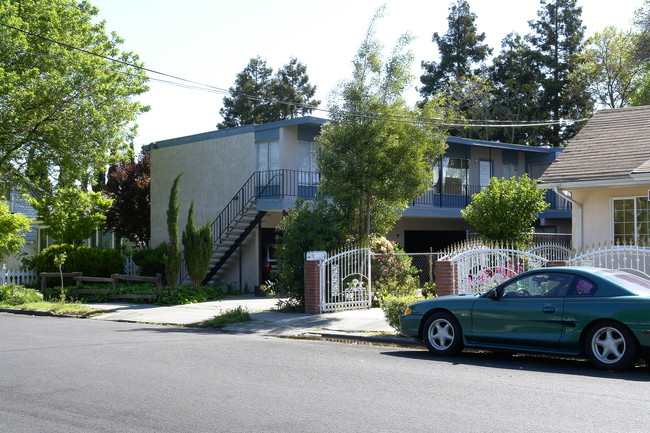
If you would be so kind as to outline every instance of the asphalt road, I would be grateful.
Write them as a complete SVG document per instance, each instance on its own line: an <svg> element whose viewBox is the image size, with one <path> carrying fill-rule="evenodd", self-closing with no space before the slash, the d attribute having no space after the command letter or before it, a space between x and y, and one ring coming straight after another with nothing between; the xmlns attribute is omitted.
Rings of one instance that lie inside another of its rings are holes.
<svg viewBox="0 0 650 433"><path fill-rule="evenodd" d="M455 358L437 359L418 349L227 334L211 330L59 318L20 316L0 313L0 432L374 432L606 432L646 432L650 421L650 368L645 367L622 373L602 372L591 369L584 361L538 357L467 353Z"/></svg>

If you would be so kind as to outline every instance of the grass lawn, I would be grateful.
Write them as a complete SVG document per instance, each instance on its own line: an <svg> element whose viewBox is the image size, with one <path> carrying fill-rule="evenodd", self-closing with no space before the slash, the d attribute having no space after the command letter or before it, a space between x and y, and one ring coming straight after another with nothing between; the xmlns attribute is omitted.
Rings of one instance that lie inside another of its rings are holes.
<svg viewBox="0 0 650 433"><path fill-rule="evenodd" d="M56 315L66 315L79 316L88 315L96 312L98 313L103 311L101 310L95 309L79 303L67 303L55 302L40 301L36 302L28 302L20 304L0 303L0 308L17 309L31 311L49 311Z"/></svg>

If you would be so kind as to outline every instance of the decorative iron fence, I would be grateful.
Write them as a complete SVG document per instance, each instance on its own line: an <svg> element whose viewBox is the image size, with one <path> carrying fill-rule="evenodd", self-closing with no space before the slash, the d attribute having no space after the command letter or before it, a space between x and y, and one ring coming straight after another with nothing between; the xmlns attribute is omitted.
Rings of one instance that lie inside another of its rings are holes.
<svg viewBox="0 0 650 433"><path fill-rule="evenodd" d="M646 274L650 274L650 248L646 246L636 245L621 245L607 244L588 247L574 254L566 260L567 266L592 266L613 269L630 269L642 272Z"/></svg>

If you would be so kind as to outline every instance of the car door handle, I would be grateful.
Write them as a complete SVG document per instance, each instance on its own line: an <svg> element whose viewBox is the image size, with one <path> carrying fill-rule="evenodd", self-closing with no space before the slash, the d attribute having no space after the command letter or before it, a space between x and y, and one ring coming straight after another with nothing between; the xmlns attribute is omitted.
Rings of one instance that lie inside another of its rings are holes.
<svg viewBox="0 0 650 433"><path fill-rule="evenodd" d="M557 308L553 306L545 306L542 308L542 312L545 313L554 313L558 311L558 308Z"/></svg>

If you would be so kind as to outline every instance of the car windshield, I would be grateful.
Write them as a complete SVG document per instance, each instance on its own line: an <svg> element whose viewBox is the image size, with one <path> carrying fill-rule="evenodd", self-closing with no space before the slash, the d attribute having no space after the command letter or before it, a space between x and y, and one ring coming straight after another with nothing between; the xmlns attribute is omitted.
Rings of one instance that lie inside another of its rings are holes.
<svg viewBox="0 0 650 433"><path fill-rule="evenodd" d="M641 277L628 272L617 270L600 270L596 273L618 284L623 286L637 295L642 296L650 296L650 280Z"/></svg>

